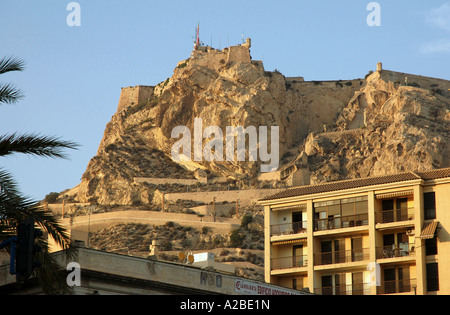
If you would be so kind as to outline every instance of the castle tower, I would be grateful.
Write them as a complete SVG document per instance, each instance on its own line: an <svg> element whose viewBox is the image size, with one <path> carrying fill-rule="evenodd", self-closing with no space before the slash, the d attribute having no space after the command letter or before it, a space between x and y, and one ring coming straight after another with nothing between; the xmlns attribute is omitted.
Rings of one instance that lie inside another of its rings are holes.
<svg viewBox="0 0 450 315"><path fill-rule="evenodd" d="M383 68L382 69L382 64L380 61L377 65L377 70L378 72L382 72Z"/></svg>

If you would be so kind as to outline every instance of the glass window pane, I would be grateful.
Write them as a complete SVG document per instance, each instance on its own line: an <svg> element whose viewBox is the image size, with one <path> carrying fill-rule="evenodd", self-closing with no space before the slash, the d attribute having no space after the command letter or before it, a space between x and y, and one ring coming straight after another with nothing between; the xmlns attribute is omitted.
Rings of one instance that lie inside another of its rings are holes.
<svg viewBox="0 0 450 315"><path fill-rule="evenodd" d="M407 198L402 198L404 199L397 199L396 202L396 207L397 205L396 209L407 209Z"/></svg>
<svg viewBox="0 0 450 315"><path fill-rule="evenodd" d="M439 289L439 281L438 268L438 264L436 263L431 263L426 265L427 281L427 291L438 291Z"/></svg>
<svg viewBox="0 0 450 315"><path fill-rule="evenodd" d="M424 196L424 207L427 209L431 208L435 208L435 192L430 192L432 193L425 193Z"/></svg>
<svg viewBox="0 0 450 315"><path fill-rule="evenodd" d="M426 220L431 219L435 219L436 217L436 213L435 209L436 205L435 198L435 193L433 192L429 193L425 193L424 196L424 205L425 217L424 217Z"/></svg>
<svg viewBox="0 0 450 315"><path fill-rule="evenodd" d="M350 203L352 204L343 204L342 207L342 216L350 216L355 214L355 207L354 203Z"/></svg>
<svg viewBox="0 0 450 315"><path fill-rule="evenodd" d="M339 216L341 215L340 210L340 205L332 205L334 206L329 206L328 209L328 214L329 218L331 216Z"/></svg>
<svg viewBox="0 0 450 315"><path fill-rule="evenodd" d="M393 210L394 208L394 206L393 199L388 199L390 200L383 200L382 203L382 210Z"/></svg>
<svg viewBox="0 0 450 315"><path fill-rule="evenodd" d="M368 212L368 202L366 201L362 202L359 202L355 204L355 213L358 214L367 214Z"/></svg>

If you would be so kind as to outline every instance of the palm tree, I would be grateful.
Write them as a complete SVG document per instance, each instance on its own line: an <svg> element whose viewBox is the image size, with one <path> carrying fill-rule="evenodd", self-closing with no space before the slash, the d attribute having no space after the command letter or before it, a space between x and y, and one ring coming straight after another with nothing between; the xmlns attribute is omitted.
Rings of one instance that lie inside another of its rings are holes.
<svg viewBox="0 0 450 315"><path fill-rule="evenodd" d="M17 232L17 226L31 216L38 226L52 238L60 246L71 253L70 238L65 229L61 227L51 213L47 212L39 203L23 196L11 174L5 170L0 168L0 241L6 240ZM42 136L32 134L19 135L14 133L6 135L0 135L0 157L6 157L17 153L37 156L57 158L65 158L63 149L77 149L77 144L54 137ZM50 294L62 292L65 286L61 283L56 262L48 253L48 244L41 239L42 252L38 257L42 266L36 269L36 275L43 289ZM0 104L14 104L23 97L22 92L10 83L0 84ZM10 57L0 59L0 74L24 70L24 61Z"/></svg>

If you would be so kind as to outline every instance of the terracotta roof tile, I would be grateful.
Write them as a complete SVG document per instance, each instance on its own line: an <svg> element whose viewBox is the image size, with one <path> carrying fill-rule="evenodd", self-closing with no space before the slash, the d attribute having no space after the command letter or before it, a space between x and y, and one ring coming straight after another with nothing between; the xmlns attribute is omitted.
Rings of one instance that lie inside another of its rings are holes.
<svg viewBox="0 0 450 315"><path fill-rule="evenodd" d="M314 194L326 192L336 191L362 187L399 182L419 179L428 180L450 177L450 168L421 172L408 172L389 175L356 179L331 182L322 184L302 186L286 190L260 200L261 201L267 201Z"/></svg>
<svg viewBox="0 0 450 315"><path fill-rule="evenodd" d="M424 180L432 180L437 179L450 177L450 168L446 168L442 169L439 169L422 172L414 172L417 174Z"/></svg>

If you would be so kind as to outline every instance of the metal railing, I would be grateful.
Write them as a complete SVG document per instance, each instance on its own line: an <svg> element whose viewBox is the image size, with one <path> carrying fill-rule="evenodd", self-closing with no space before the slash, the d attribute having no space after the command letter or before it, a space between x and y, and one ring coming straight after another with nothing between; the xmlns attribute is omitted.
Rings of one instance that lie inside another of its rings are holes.
<svg viewBox="0 0 450 315"><path fill-rule="evenodd" d="M377 247L376 251L376 255L377 259L394 258L400 257L415 256L415 244L401 244L399 245L393 245L387 246Z"/></svg>
<svg viewBox="0 0 450 315"><path fill-rule="evenodd" d="M360 250L349 250L330 252L320 253L314 255L314 264L318 266L323 265L335 264L342 263L353 262L364 261L369 260L370 256L369 248L365 248Z"/></svg>
<svg viewBox="0 0 450 315"><path fill-rule="evenodd" d="M353 215L349 216L337 217L322 219L314 219L314 227L315 231L333 230L334 229L353 227L360 226L364 226L368 225L368 214L361 214L357 215Z"/></svg>
<svg viewBox="0 0 450 315"><path fill-rule="evenodd" d="M414 292L415 288L417 287L417 283L416 279L402 279L404 280L382 281L381 286L377 288L377 294L392 294L403 293Z"/></svg>
<svg viewBox="0 0 450 315"><path fill-rule="evenodd" d="M366 283L358 283L354 284L346 285L341 285L328 287L316 288L314 291L315 294L322 295L370 295L371 293L370 284Z"/></svg>
<svg viewBox="0 0 450 315"><path fill-rule="evenodd" d="M307 224L306 220L301 222L297 222L282 224L276 225L272 225L271 228L271 236L277 236L284 235L297 234L306 233L307 231Z"/></svg>
<svg viewBox="0 0 450 315"><path fill-rule="evenodd" d="M414 220L414 208L408 208L406 209L384 210L380 212L377 213L377 223L385 223L398 222Z"/></svg>
<svg viewBox="0 0 450 315"><path fill-rule="evenodd" d="M299 256L295 256L276 258L272 258L271 261L271 270L286 269L300 267L306 267L308 262L307 257L307 255L301 255Z"/></svg>

